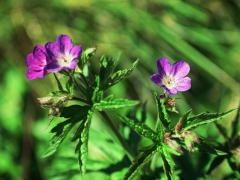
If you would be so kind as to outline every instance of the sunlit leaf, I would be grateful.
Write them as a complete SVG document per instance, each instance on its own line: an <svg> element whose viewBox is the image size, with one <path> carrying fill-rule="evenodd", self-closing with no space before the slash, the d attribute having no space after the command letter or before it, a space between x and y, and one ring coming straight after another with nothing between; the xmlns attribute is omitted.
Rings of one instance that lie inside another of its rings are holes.
<svg viewBox="0 0 240 180"><path fill-rule="evenodd" d="M139 104L139 101L130 100L124 99L115 99L108 101L102 100L98 103L95 103L93 107L96 110L101 111L107 109L115 109L120 108L133 106Z"/></svg>
<svg viewBox="0 0 240 180"><path fill-rule="evenodd" d="M81 173L82 179L85 179L86 167L87 162L88 146L89 131L92 118L92 113L93 113L90 109L88 112L87 118L84 122L84 124L83 129L81 126L82 133L81 131L80 135L78 139L79 140L77 145L75 151L78 155L78 159L80 171Z"/></svg>
<svg viewBox="0 0 240 180"><path fill-rule="evenodd" d="M140 135L150 139L153 141L158 142L158 135L148 126L144 123L140 123L132 120L124 116L120 115L119 114L120 119L125 122L128 126Z"/></svg>

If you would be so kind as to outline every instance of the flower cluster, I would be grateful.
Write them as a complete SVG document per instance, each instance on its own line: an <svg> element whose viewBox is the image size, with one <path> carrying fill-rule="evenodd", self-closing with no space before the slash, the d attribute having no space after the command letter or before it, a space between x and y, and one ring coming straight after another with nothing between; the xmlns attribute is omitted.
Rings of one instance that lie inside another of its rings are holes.
<svg viewBox="0 0 240 180"><path fill-rule="evenodd" d="M150 78L154 83L164 88L167 94L173 94L171 95L177 94L178 91L186 91L190 89L191 87L191 79L188 77L184 77L189 73L190 69L190 67L186 62L179 60L181 61L178 61L172 65L171 65L169 60L166 58L160 58L157 62L157 68L158 72L157 74L153 74Z"/></svg>
<svg viewBox="0 0 240 180"><path fill-rule="evenodd" d="M51 72L58 72L63 69L74 70L77 64L77 59L78 59L80 55L82 50L81 46L74 46L72 43L71 39L66 35L59 35L56 40L56 42L48 42L45 46L45 47L41 45L38 45L34 48L32 53L27 56L26 60L26 64L28 67L27 74L26 74L28 79L31 80L38 78L42 78L46 75Z"/></svg>

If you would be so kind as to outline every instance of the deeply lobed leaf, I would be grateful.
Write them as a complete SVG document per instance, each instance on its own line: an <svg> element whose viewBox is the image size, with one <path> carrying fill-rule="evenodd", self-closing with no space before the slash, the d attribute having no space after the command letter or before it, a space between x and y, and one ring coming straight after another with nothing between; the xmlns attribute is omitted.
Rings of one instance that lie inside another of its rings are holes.
<svg viewBox="0 0 240 180"><path fill-rule="evenodd" d="M185 122L186 126L184 127L182 126L181 132L182 132L198 127L198 126L213 122L221 119L227 115L238 110L237 108L235 109L233 109L229 111L221 113L202 113L192 117L186 119L186 124Z"/></svg>

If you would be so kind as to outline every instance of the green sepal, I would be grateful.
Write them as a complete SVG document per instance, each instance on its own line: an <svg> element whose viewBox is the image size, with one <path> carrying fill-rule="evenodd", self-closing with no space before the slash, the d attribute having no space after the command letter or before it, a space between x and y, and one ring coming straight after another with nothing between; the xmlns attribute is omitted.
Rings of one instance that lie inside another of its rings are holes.
<svg viewBox="0 0 240 180"><path fill-rule="evenodd" d="M130 119L122 115L118 115L120 119L124 122L132 129L140 135L150 139L154 142L158 142L159 141L158 136L158 134L154 132L151 128L144 123L140 123Z"/></svg>
<svg viewBox="0 0 240 180"><path fill-rule="evenodd" d="M130 180L144 164L148 161L157 150L157 146L154 144L151 145L146 147L145 150L140 153L133 161L129 169L125 175L124 178L124 180Z"/></svg>
<svg viewBox="0 0 240 180"><path fill-rule="evenodd" d="M94 110L101 111L107 109L115 109L127 107L133 106L139 104L139 101L130 100L124 99L112 99L114 100L110 100L108 101L102 100L98 103L95 103L93 106Z"/></svg>
<svg viewBox="0 0 240 180"><path fill-rule="evenodd" d="M80 171L81 175L83 180L85 179L86 167L87 162L88 148L88 142L90 126L92 118L93 111L89 109L86 120L84 120L83 128L82 126L81 129L80 136L79 136L77 145L75 149L75 153L79 154L78 155L78 159Z"/></svg>
<svg viewBox="0 0 240 180"><path fill-rule="evenodd" d="M221 119L227 115L238 110L238 108L234 109L233 109L229 111L221 113L207 113L207 112L196 115L192 117L186 119L186 127L182 126L181 132L184 132L188 130L193 129L201 125L207 124Z"/></svg>
<svg viewBox="0 0 240 180"><path fill-rule="evenodd" d="M110 75L104 83L102 87L100 88L104 90L105 90L116 84L125 79L131 74L137 65L139 60L138 58L132 65L132 67L128 69L120 70Z"/></svg>
<svg viewBox="0 0 240 180"><path fill-rule="evenodd" d="M174 178L174 165L175 165L171 155L169 151L169 149L167 145L163 145L161 148L160 153L161 151L161 159L162 157L163 166L166 177L167 180L173 180Z"/></svg>

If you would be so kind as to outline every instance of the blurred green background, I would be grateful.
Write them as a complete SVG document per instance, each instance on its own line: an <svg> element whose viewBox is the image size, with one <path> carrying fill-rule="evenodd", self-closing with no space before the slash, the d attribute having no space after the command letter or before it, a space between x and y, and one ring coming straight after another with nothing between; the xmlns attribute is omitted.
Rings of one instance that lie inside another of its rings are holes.
<svg viewBox="0 0 240 180"><path fill-rule="evenodd" d="M192 66L189 76L192 80L192 88L188 92L178 93L177 107L181 115L192 107L195 114L205 111L216 112L226 111L239 106L240 84L240 0L234 0L183 0L140 0L101 0L67 0L38 1L24 0L2 0L0 4L0 109L0 180L63 179L79 179L77 157L74 153L74 144L66 139L56 154L48 158L40 158L48 146L48 141L51 136L49 129L58 123L53 123L50 128L45 129L48 122L47 112L36 105L35 98L45 96L51 91L58 90L52 75L48 75L43 79L37 79L29 82L26 78L26 72L25 57L33 51L34 46L55 40L59 34L66 34L72 38L74 44L81 44L84 49L98 45L98 50L95 57L91 59L94 72L98 73L99 63L99 58L104 54L112 56L121 51L121 58L118 68L128 68L139 57L140 63L129 79L112 88L112 92L118 97L147 101L147 122L153 126L156 118L156 113L152 90L163 91L150 81L149 77L156 72L156 61L161 57L167 57L173 62L179 60L187 61ZM101 142L114 141L110 131L96 114L90 134L88 169L93 170L87 174L87 179L121 179L128 165L119 167L115 165L122 160L124 154L120 146L112 142L107 149ZM212 157L205 154L189 154L177 159L176 170L181 169L180 179L202 179ZM205 136L223 141L213 125L207 125L195 131L200 135ZM231 172L226 162L225 162L210 174L212 179L226 179ZM234 114L223 119L221 123L230 131ZM173 123L177 121L179 116L172 114ZM115 169L109 169L109 165L114 165ZM116 112L109 112L115 117ZM204 165L203 156L207 161ZM105 171L97 171L105 168ZM116 123L120 122L116 119Z"/></svg>

